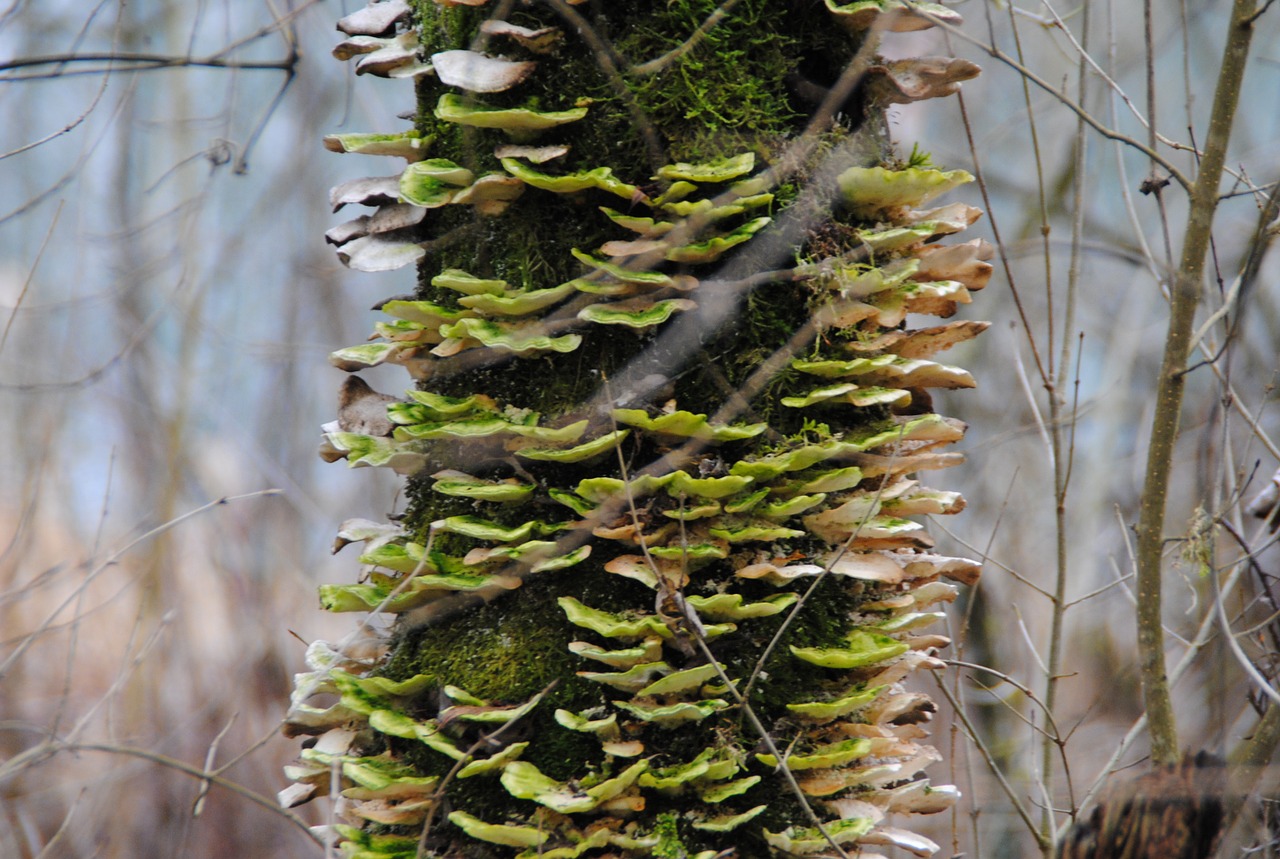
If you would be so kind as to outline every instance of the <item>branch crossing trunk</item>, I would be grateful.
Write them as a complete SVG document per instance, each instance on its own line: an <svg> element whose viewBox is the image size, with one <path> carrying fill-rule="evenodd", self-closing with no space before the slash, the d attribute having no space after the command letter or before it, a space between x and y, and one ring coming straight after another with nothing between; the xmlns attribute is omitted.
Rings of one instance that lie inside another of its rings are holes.
<svg viewBox="0 0 1280 859"><path fill-rule="evenodd" d="M343 385L338 420L326 427L322 456L352 466L387 466L408 477L409 509L394 521L347 520L337 545L361 544L362 581L321 588L325 609L395 615L391 629L339 644L313 643L295 690L285 732L317 738L289 771L288 805L331 794L344 821L325 833L350 856L869 856L881 845L931 856L938 845L896 824L894 816L940 812L955 801L954 787L933 785L924 770L939 758L924 729L937 707L912 685L915 671L941 669L940 609L979 576L978 563L938 553L918 517L960 512L959 494L927 487L920 476L959 463L963 424L933 412L930 390L973 387L971 375L937 357L987 326L964 320L916 327L920 314L951 318L991 276L989 245L952 239L981 215L967 204L932 202L973 177L932 167L927 156L895 157L887 139L886 106L951 94L979 69L953 58L880 59L878 40L959 17L935 4L663 0L510 2L385 0L344 18L338 55L363 72L417 83L415 126L397 133L330 135L331 151L401 157L401 172L342 183L331 201L372 210L328 233L347 266L373 272L417 265L417 293L383 300L373 342L336 351L331 363L350 374L385 363L403 366L418 384L402 397L378 393L353 374Z"/></svg>

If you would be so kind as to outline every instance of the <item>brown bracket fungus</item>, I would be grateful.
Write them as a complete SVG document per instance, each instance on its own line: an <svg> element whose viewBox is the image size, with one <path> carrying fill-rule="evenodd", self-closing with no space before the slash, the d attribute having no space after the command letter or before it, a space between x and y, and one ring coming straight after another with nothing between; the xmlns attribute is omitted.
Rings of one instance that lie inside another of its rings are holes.
<svg viewBox="0 0 1280 859"><path fill-rule="evenodd" d="M940 609L979 576L980 564L939 551L923 517L958 514L965 500L924 483L925 475L960 463L964 424L931 412L933 393L973 387L971 375L934 357L986 327L964 320L915 328L915 314L953 316L989 281L991 249L984 242L946 243L981 215L962 201L921 208L973 178L893 157L882 106L948 95L979 70L967 61L933 58L872 62L865 116L839 116L815 132L816 155L793 157L810 118L797 113L786 72L821 51L835 68L852 60L868 27L905 32L960 18L944 6L880 0L810 0L806 14L763 0L720 11L697 39L682 4L643 0L623 5L436 0L408 6L389 0L345 18L337 56L356 60L358 72L413 77L420 104L412 132L326 136L330 151L404 157L400 175L349 180L332 189L329 205L371 209L327 233L345 264L369 272L418 265L417 293L381 301L370 342L334 351L329 362L348 374L387 363L405 367L417 384L401 398L376 392L353 375L343 385L338 420L324 425L323 458L408 475L406 513L392 525L349 519L337 543L361 542L360 581L322 586L323 607L397 618L368 661L318 642L296 680L285 732L322 737L287 773L297 782L280 797L292 806L338 788L341 821L327 831L348 856L580 857L862 855L887 845L928 857L938 846L888 816L941 812L957 795L924 775L939 758L923 727L936 710L916 677L941 668ZM661 57L662 74L646 74L621 60Z"/></svg>

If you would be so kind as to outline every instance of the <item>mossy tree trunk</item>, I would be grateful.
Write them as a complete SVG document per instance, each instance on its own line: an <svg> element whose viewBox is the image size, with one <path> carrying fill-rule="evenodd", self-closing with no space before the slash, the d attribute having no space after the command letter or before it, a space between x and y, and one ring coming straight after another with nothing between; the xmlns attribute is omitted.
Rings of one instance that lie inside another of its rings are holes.
<svg viewBox="0 0 1280 859"><path fill-rule="evenodd" d="M947 641L923 630L978 565L938 555L914 515L958 512L958 494L925 488L915 474L955 464L962 425L933 413L927 389L971 387L971 377L931 356L982 331L981 322L908 328L908 313L950 316L990 275L985 243L937 243L978 217L970 206L919 207L970 177L895 157L887 138L884 105L949 93L977 69L956 60L878 62L875 40L930 21L870 2L662 0L419 2L409 15L390 0L343 20L351 39L337 52L368 72L417 80L418 110L413 132L328 137L330 149L406 157L403 174L340 185L334 199L378 209L329 233L346 263L369 271L417 263L418 294L384 301L378 342L335 352L334 363L350 373L380 363L402 364L418 382L403 400L375 393L351 375L324 455L409 474L407 514L396 523L345 522L340 542L364 542L367 582L323 588L327 609L396 613L390 637L347 646L313 645L289 717L289 731L322 736L293 770L292 803L339 785L348 823L335 831L354 855L494 856L839 854L885 843L927 854L937 846L892 824L890 814L941 811L955 796L922 776L937 754L923 742L933 702L909 686L914 669L942 667L930 652ZM341 696L326 709L307 702L322 691Z"/></svg>

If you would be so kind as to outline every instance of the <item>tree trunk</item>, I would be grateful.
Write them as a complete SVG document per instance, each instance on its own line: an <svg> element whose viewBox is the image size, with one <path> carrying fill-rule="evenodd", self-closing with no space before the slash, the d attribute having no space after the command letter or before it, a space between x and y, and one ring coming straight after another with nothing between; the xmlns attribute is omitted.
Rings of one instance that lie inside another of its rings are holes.
<svg viewBox="0 0 1280 859"><path fill-rule="evenodd" d="M289 733L321 735L291 772L290 804L341 787L344 848L359 856L581 856L846 855L879 844L930 854L936 844L890 824L888 814L942 811L956 795L922 775L938 754L923 741L934 703L909 687L914 669L942 667L931 652L947 640L922 630L979 570L975 562L937 555L914 515L959 512L959 494L924 488L914 474L955 464L963 426L933 413L927 389L972 387L968 373L930 358L986 327L969 321L910 330L908 314L951 316L990 275L985 243L935 244L979 216L962 203L924 210L927 201L971 178L892 154L884 106L949 93L977 67L943 59L879 62L874 40L930 21L870 3L662 0L419 2L410 22L390 0L343 20L358 71L417 79L418 108L412 133L326 138L332 150L403 156L409 164L400 176L339 186L335 199L379 208L329 234L347 264L372 271L417 262L418 294L384 301L378 342L335 352L334 363L350 373L381 362L402 364L418 382L405 401L378 394L351 375L323 454L355 465L388 465L409 476L409 510L398 523L345 522L339 543L364 542L367 581L321 589L327 609L397 613L390 639L312 647L287 723ZM326 709L306 703L324 691L341 697Z"/></svg>

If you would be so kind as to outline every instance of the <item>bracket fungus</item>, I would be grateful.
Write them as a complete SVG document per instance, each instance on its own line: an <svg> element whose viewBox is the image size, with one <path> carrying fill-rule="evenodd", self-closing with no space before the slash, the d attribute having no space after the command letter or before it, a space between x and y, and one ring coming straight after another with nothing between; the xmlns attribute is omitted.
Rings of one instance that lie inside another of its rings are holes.
<svg viewBox="0 0 1280 859"><path fill-rule="evenodd" d="M980 575L979 563L938 550L923 517L958 514L964 498L924 484L925 475L960 463L964 424L933 412L931 396L975 386L970 373L935 356L982 333L985 323L960 320L917 327L919 315L957 315L992 277L987 243L948 241L982 214L962 201L922 208L973 178L890 152L883 105L948 96L978 67L945 57L871 62L863 116L840 115L817 132L819 155L792 157L809 118L797 114L784 71L827 51L833 67L853 59L869 27L903 32L960 20L948 7L883 0L810 0L812 15L761 0L719 14L699 42L675 3L635 0L623 18L607 4L493 4L485 0L383 1L344 18L336 55L370 74L413 79L420 101L411 132L326 136L330 151L403 157L399 174L347 180L330 191L330 206L369 210L326 234L345 265L367 272L417 265L417 292L380 301L370 341L334 351L329 363L349 374L383 364L404 366L416 384L402 396L376 392L356 375L343 384L338 419L324 426L323 458L407 475L407 510L392 523L348 519L335 545L361 544L359 581L321 586L324 609L389 615L393 630L362 657L319 641L310 648L285 721L285 733L318 738L287 771L286 805L335 792L339 819L325 834L348 856L651 857L874 855L884 845L929 857L939 848L889 816L938 813L958 795L925 775L939 758L923 727L936 710L916 676L941 669L940 609ZM663 75L620 63L619 59L662 56Z"/></svg>
<svg viewBox="0 0 1280 859"><path fill-rule="evenodd" d="M466 50L450 50L431 55L431 63L437 76L442 83L470 92L487 93L503 92L516 86L532 73L537 64L529 61L519 62Z"/></svg>

